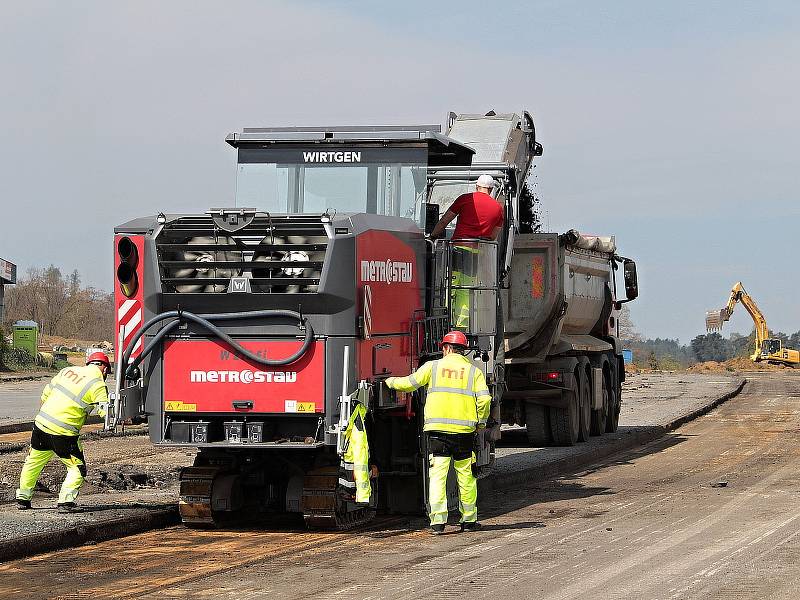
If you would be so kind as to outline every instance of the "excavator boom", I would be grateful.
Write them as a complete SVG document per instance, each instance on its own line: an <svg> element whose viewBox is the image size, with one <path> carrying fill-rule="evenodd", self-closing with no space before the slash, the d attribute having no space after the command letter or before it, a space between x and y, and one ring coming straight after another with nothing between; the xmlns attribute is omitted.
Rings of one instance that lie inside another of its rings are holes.
<svg viewBox="0 0 800 600"><path fill-rule="evenodd" d="M800 366L800 354L797 350L783 349L779 339L770 339L766 319L754 300L747 292L741 282L737 282L732 289L727 305L723 309L707 311L706 316L706 327L709 332L721 330L724 323L730 319L737 302L741 302L755 323L755 345L754 352L750 358L754 361L767 361L796 366Z"/></svg>

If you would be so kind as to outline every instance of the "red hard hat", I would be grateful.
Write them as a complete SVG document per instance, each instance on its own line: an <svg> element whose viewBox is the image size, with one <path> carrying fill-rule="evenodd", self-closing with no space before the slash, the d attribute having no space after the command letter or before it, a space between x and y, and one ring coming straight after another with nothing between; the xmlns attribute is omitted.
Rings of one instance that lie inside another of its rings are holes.
<svg viewBox="0 0 800 600"><path fill-rule="evenodd" d="M98 351L92 353L87 357L86 364L90 364L98 362L104 364L108 370L112 367L109 360L105 353Z"/></svg>
<svg viewBox="0 0 800 600"><path fill-rule="evenodd" d="M461 346L465 347L469 345L466 337L464 333L458 330L454 330L446 334L442 340L442 344L449 344Z"/></svg>

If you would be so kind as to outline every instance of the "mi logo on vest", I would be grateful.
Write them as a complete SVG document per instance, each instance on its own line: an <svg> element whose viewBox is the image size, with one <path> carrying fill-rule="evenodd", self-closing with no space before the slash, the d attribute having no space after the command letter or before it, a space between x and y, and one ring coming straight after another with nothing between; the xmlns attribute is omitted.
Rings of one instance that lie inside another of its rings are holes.
<svg viewBox="0 0 800 600"><path fill-rule="evenodd" d="M64 372L64 377L77 384L81 383L85 377L77 373L71 369Z"/></svg>
<svg viewBox="0 0 800 600"><path fill-rule="evenodd" d="M445 368L441 370L441 376L445 378L452 379L456 379L463 380L465 372L464 368L459 369L461 370Z"/></svg>

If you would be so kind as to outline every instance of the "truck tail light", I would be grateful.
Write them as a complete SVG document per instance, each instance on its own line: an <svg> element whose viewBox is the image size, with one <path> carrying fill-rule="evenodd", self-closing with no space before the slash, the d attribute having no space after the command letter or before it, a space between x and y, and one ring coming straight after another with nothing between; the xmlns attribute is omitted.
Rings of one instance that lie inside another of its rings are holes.
<svg viewBox="0 0 800 600"><path fill-rule="evenodd" d="M563 373L554 371L552 372L538 372L534 374L534 380L545 383L554 384L563 384Z"/></svg>

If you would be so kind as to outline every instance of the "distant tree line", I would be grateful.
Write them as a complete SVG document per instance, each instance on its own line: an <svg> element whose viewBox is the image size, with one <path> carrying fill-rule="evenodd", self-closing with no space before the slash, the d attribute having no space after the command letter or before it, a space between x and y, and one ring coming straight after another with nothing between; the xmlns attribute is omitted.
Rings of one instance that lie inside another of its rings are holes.
<svg viewBox="0 0 800 600"><path fill-rule="evenodd" d="M632 350L634 363L643 366L668 370L685 367L698 362L716 361L721 362L739 357L748 357L753 353L755 345L755 331L746 336L734 332L727 338L716 332L695 336L688 345L682 345L678 339L644 339L637 331L625 306L620 317L620 335L625 347ZM780 332L771 332L772 336L781 340L785 347L800 349L800 330L790 335Z"/></svg>
<svg viewBox="0 0 800 600"><path fill-rule="evenodd" d="M58 267L51 265L44 268L29 268L16 284L5 287L5 309L3 325L7 331L13 323L19 320L33 320L39 324L41 332L45 334L91 341L113 340L114 321L113 295L93 287L82 287L79 271L75 270L65 278Z"/></svg>

